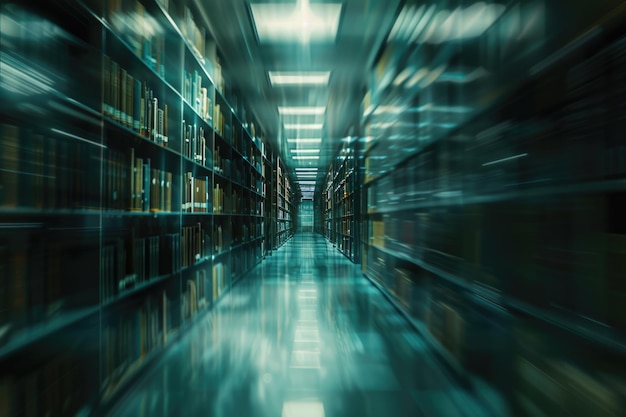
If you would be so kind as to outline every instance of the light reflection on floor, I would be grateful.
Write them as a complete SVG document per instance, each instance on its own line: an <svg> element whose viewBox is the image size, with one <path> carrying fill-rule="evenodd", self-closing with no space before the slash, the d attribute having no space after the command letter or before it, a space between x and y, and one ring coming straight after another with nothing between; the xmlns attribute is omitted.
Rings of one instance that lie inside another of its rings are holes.
<svg viewBox="0 0 626 417"><path fill-rule="evenodd" d="M112 414L118 416L286 417L353 417L487 416L476 400L458 388L431 359L425 343L361 274L358 265L353 265L321 236L311 234L296 236L230 291L216 307L180 340L126 396Z"/></svg>

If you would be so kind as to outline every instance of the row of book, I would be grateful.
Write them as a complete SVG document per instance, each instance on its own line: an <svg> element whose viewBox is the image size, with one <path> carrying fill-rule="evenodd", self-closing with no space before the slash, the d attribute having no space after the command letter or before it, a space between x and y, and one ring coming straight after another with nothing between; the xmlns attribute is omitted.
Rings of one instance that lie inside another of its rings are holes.
<svg viewBox="0 0 626 417"><path fill-rule="evenodd" d="M100 154L97 147L69 138L77 135L69 134L41 133L36 130L7 124L0 124L0 134L2 138L0 145L0 206L9 208L22 207L41 209L97 209L99 205L99 180Z"/></svg>
<svg viewBox="0 0 626 417"><path fill-rule="evenodd" d="M213 116L214 118L213 105L210 91L206 86L202 87L202 75L196 70L191 73L184 70L183 98L189 103L200 117L212 127Z"/></svg>
<svg viewBox="0 0 626 417"><path fill-rule="evenodd" d="M182 265L183 268L192 266L203 260L208 258L210 255L211 241L211 237L207 228L203 227L202 223L199 222L192 226L183 226L181 235Z"/></svg>
<svg viewBox="0 0 626 417"><path fill-rule="evenodd" d="M144 159L135 157L135 151L133 147L126 152L109 149L105 152L104 169L104 178L103 207L112 210L147 212L172 212L173 176L171 172L151 167L151 158Z"/></svg>
<svg viewBox="0 0 626 417"><path fill-rule="evenodd" d="M166 57L164 28L159 24L157 20L146 11L144 5L138 0L107 0L106 5L106 18L115 32L122 36L129 45L132 51L139 57L155 72L162 78L165 78L165 67ZM101 11L96 10L97 14Z"/></svg>
<svg viewBox="0 0 626 417"><path fill-rule="evenodd" d="M624 176L626 172L626 143L622 134L624 122L623 111L626 100L626 78L622 69L626 62L625 39L621 39L564 71L566 75L553 83L554 87L539 82L531 83L502 109L503 114L518 114L514 122L493 120L493 114L481 115L464 127L452 137L445 138L414 156L391 173L394 196L388 197L385 185L381 183L376 194L382 205L397 198L412 198L414 193L419 193L423 201L431 197L435 202L442 192L455 191L471 196L489 193L503 193L551 184L572 183L584 180L597 181ZM530 111L515 104L528 100L542 102L541 110ZM372 172L378 155L372 155L367 161ZM464 135L463 143L456 139ZM542 100L549 95L551 100Z"/></svg>
<svg viewBox="0 0 626 417"><path fill-rule="evenodd" d="M164 344L172 327L172 303L165 290L161 293L148 296L141 305L133 309L119 313L117 319L111 319L103 328L103 350L104 394L107 398L114 393L122 382L140 366L144 358L156 348Z"/></svg>
<svg viewBox="0 0 626 417"><path fill-rule="evenodd" d="M183 20L180 24L180 28L183 35L189 42L200 60L205 57L206 46L206 29L203 27L197 24L193 13L189 7L185 7L183 11Z"/></svg>
<svg viewBox="0 0 626 417"><path fill-rule="evenodd" d="M104 58L103 93L103 114L135 131L140 135L162 146L168 146L168 124L169 116L167 103L160 103L158 98L146 82L133 77L125 68L105 54Z"/></svg>
<svg viewBox="0 0 626 417"><path fill-rule="evenodd" d="M504 384L511 389L500 391L515 415L617 415L625 403L619 393L624 390L624 383L611 358L604 358L598 351L582 349L583 361L589 366L581 367L576 364L578 346L574 349L566 347L572 339L563 339L563 335L545 334L547 330L528 321L512 322L507 319L508 327L495 314L485 315L472 303L459 299L455 292L438 285L426 271L398 266L393 261L374 256L366 258L368 275L379 281L413 317L421 321L434 340L458 365L469 366L493 384Z"/></svg>
<svg viewBox="0 0 626 417"><path fill-rule="evenodd" d="M184 131L183 147L182 151L183 155L201 165L206 167L208 162L213 160L212 151L212 143L210 139L207 141L204 128L195 124L192 125L183 120L183 133Z"/></svg>
<svg viewBox="0 0 626 417"><path fill-rule="evenodd" d="M137 237L131 236L125 239L120 238L103 245L101 259L102 270L101 275L101 301L112 299L129 290L160 276L167 275L177 272L181 267L181 239L180 234L165 234L159 236Z"/></svg>
<svg viewBox="0 0 626 417"><path fill-rule="evenodd" d="M231 174L231 160L228 158L222 156L221 150L221 146L216 146L216 150L213 156L213 169L218 173L229 178Z"/></svg>
<svg viewBox="0 0 626 417"><path fill-rule="evenodd" d="M213 212L212 200L209 200L209 192L210 182L207 177L199 178L195 178L191 172L187 172L184 177L184 189L182 207L182 212L207 213Z"/></svg>
<svg viewBox="0 0 626 417"><path fill-rule="evenodd" d="M214 213L216 214L227 213L264 215L264 202L259 201L255 198L245 198L243 194L234 189L229 194L223 186L217 183L213 189L212 199L209 199L209 191L210 183L208 177L200 178L195 178L191 172L185 174L184 179L185 186L183 195L182 212L207 213Z"/></svg>
<svg viewBox="0 0 626 417"><path fill-rule="evenodd" d="M213 232L213 245L214 253L217 254L221 253L230 247L232 242L232 235L230 227L226 224L215 224Z"/></svg>
<svg viewBox="0 0 626 417"><path fill-rule="evenodd" d="M227 142L232 143L232 129L229 120L225 118L224 114L222 111L221 105L219 103L215 103L213 107L214 112L213 117L213 126L217 133L224 138Z"/></svg>
<svg viewBox="0 0 626 417"><path fill-rule="evenodd" d="M207 274L207 269L200 269L194 272L186 281L186 291L182 293L181 304L181 316L183 321L192 320L197 314L201 310L218 297L225 282L225 268L223 263L217 263L212 266L211 274Z"/></svg>
<svg viewBox="0 0 626 417"><path fill-rule="evenodd" d="M454 211L439 212L435 210L384 217L380 220L370 220L368 224L370 245L396 251L400 257L414 259L451 276L461 285L478 282L503 292L513 299L541 308L566 311L573 315L582 315L620 329L626 329L623 306L626 295L619 278L624 271L618 259L626 252L622 229L606 229L615 225L612 211L617 202L605 199L602 195L572 197L548 204L486 205L462 207Z"/></svg>

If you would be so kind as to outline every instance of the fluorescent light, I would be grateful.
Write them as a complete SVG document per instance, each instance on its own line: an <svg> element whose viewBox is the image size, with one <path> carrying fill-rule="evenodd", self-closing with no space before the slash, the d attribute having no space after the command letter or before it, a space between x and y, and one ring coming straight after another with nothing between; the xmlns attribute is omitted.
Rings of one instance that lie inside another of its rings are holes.
<svg viewBox="0 0 626 417"><path fill-rule="evenodd" d="M337 32L342 8L342 4L311 4L307 1L302 1L295 4L271 3L256 3L250 5L257 34L261 43L274 42L299 42L306 43L310 41L321 42L334 42Z"/></svg>
<svg viewBox="0 0 626 417"><path fill-rule="evenodd" d="M320 107L278 107L280 115L322 115L326 112L326 107Z"/></svg>
<svg viewBox="0 0 626 417"><path fill-rule="evenodd" d="M318 168L296 168L296 171L318 171Z"/></svg>
<svg viewBox="0 0 626 417"><path fill-rule="evenodd" d="M282 72L270 71L268 74L272 85L327 85L330 77L330 71L320 72Z"/></svg>
<svg viewBox="0 0 626 417"><path fill-rule="evenodd" d="M325 417L325 412L324 407L322 402L316 401L290 401L283 404L281 417Z"/></svg>
<svg viewBox="0 0 626 417"><path fill-rule="evenodd" d="M296 155L291 157L293 158L291 159L298 160L308 160L319 159L320 157L316 155L317 156L304 156Z"/></svg>
<svg viewBox="0 0 626 417"><path fill-rule="evenodd" d="M321 143L322 139L320 138L308 138L304 139L287 139L287 142L290 143L296 143L303 144L307 143L310 144L314 144Z"/></svg>
<svg viewBox="0 0 626 417"><path fill-rule="evenodd" d="M313 154L320 153L320 149L292 149L291 152L294 153L306 153Z"/></svg>
<svg viewBox="0 0 626 417"><path fill-rule="evenodd" d="M323 125L324 124L286 124L284 129L297 130L315 130L322 129Z"/></svg>

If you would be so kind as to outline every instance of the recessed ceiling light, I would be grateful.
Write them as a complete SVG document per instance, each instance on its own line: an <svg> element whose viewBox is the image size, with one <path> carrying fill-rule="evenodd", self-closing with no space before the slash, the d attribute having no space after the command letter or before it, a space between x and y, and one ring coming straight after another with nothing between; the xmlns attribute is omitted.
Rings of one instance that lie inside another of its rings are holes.
<svg viewBox="0 0 626 417"><path fill-rule="evenodd" d="M298 160L306 160L310 159L310 160L314 159L318 159L321 158L317 155L313 156L307 155L308 156L295 155L291 157L293 158L291 159Z"/></svg>
<svg viewBox="0 0 626 417"><path fill-rule="evenodd" d="M304 138L300 139L287 139L287 142L290 143L309 144L317 144L322 142L322 138Z"/></svg>
<svg viewBox="0 0 626 417"><path fill-rule="evenodd" d="M278 107L280 115L322 115L326 112L326 107L320 107Z"/></svg>
<svg viewBox="0 0 626 417"><path fill-rule="evenodd" d="M318 72L283 72L272 71L268 72L270 81L272 85L327 85L330 77L330 71Z"/></svg>
<svg viewBox="0 0 626 417"><path fill-rule="evenodd" d="M320 153L320 149L293 149L292 148L291 153L304 153L313 154Z"/></svg>
<svg viewBox="0 0 626 417"><path fill-rule="evenodd" d="M318 168L296 168L296 171L318 171Z"/></svg>
<svg viewBox="0 0 626 417"><path fill-rule="evenodd" d="M311 4L307 1L299 1L295 4L273 3L256 3L250 5L253 19L260 43L277 42L298 42L307 43L311 41L316 42L334 42L336 37L342 8L342 4Z"/></svg>
<svg viewBox="0 0 626 417"><path fill-rule="evenodd" d="M324 124L285 124L285 129L294 130L315 130L322 129L323 125Z"/></svg>

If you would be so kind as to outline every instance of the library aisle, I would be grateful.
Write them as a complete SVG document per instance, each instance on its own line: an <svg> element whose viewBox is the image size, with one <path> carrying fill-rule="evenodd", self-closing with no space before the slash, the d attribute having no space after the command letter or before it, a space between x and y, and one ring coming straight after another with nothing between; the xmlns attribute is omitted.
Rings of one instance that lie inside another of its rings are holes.
<svg viewBox="0 0 626 417"><path fill-rule="evenodd" d="M452 416L492 415L449 379L431 358L426 345L377 289L320 234L299 233L237 284L205 317L198 321L126 395L112 411L114 416L292 416L296 417L407 416Z"/></svg>

